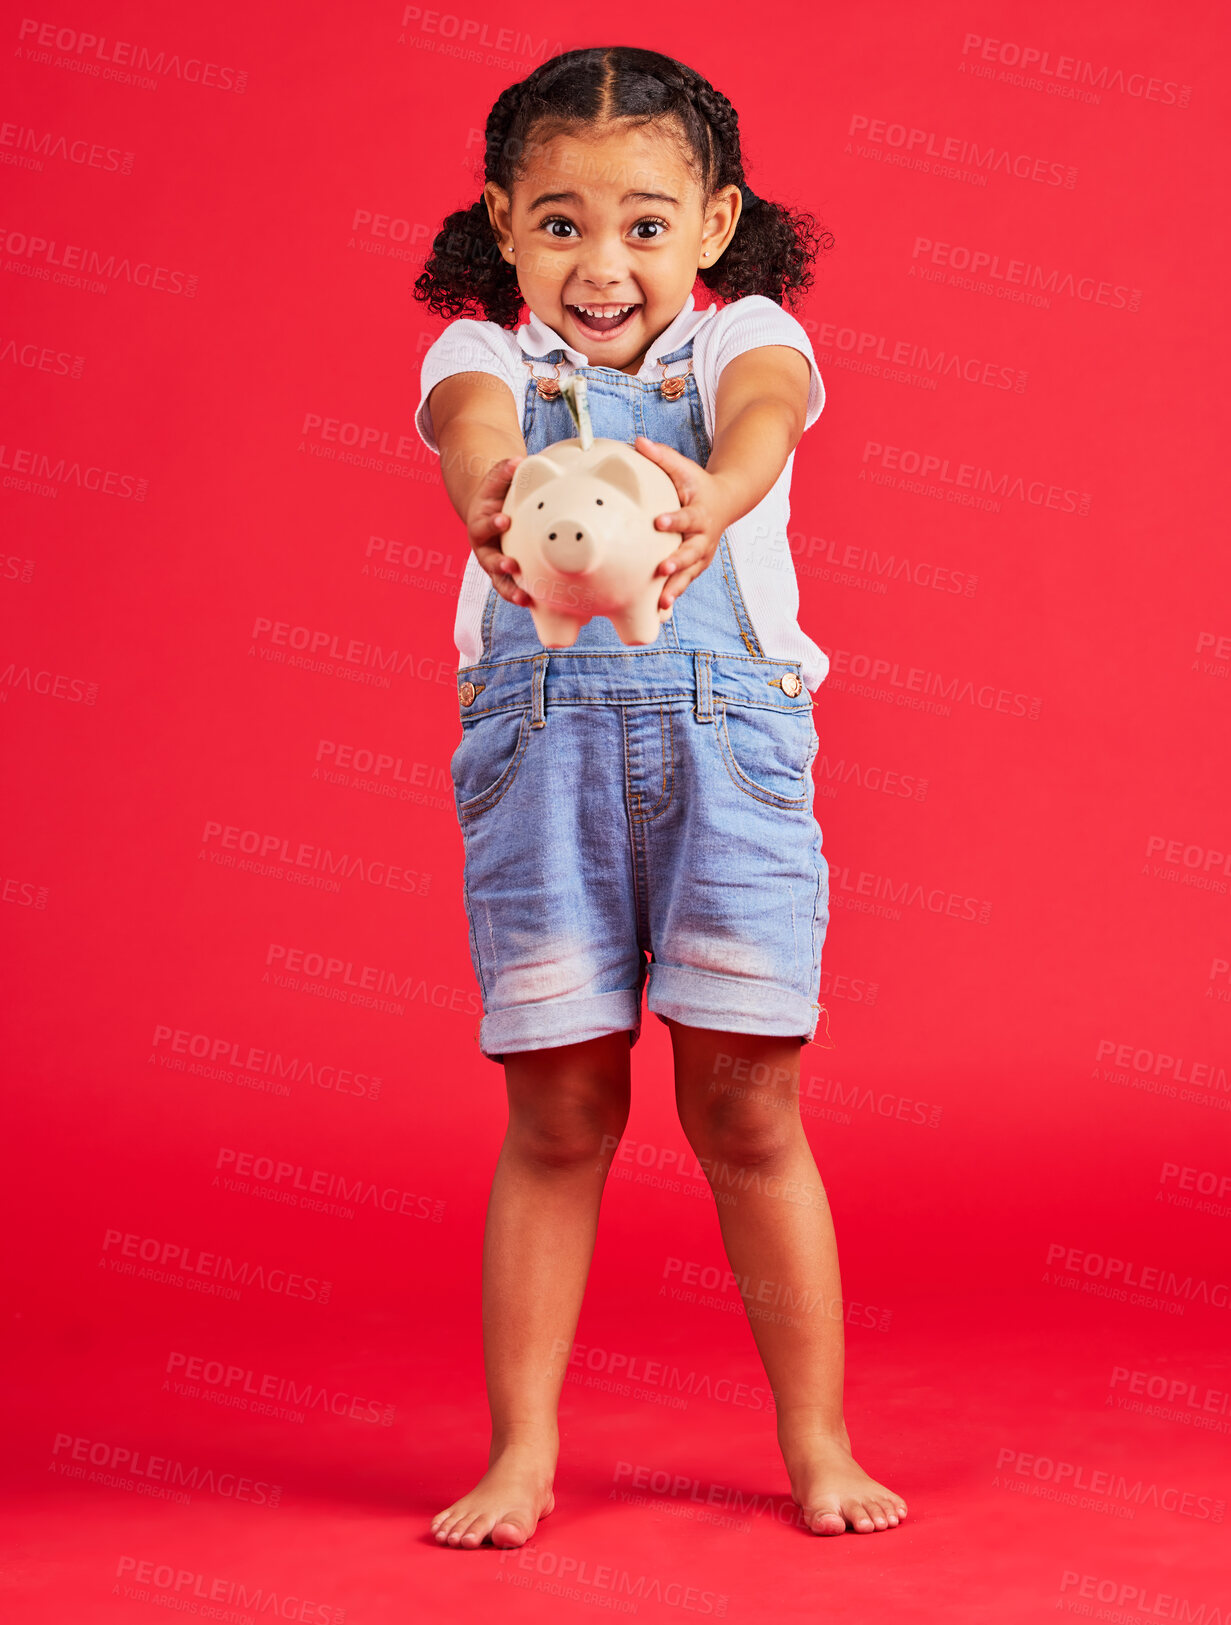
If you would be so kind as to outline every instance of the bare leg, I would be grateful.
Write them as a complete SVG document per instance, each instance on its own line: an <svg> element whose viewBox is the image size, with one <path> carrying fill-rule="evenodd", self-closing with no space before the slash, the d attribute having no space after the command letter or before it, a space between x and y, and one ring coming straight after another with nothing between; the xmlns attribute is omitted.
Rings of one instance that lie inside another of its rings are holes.
<svg viewBox="0 0 1231 1625"><path fill-rule="evenodd" d="M491 1185L483 1253L483 1318L485 1363L492 1428L488 1470L474 1489L437 1515L430 1525L439 1543L466 1548L478 1547L486 1539L503 1548L522 1545L554 1505L552 1486L558 1453L558 1404L593 1251L606 1169L626 1125L630 1098L630 1049L628 1032L617 1032L583 1043L508 1055L504 1064L511 1117Z"/></svg>
<svg viewBox="0 0 1231 1625"><path fill-rule="evenodd" d="M740 1282L752 1330L775 1397L778 1438L795 1497L815 1533L872 1532L894 1526L907 1514L903 1498L868 1476L853 1458L843 1412L844 1349L841 1287L835 1236L828 1201L798 1113L800 1040L706 1030L670 1021L680 1122L716 1194L723 1195L717 1209L728 1259Z"/></svg>

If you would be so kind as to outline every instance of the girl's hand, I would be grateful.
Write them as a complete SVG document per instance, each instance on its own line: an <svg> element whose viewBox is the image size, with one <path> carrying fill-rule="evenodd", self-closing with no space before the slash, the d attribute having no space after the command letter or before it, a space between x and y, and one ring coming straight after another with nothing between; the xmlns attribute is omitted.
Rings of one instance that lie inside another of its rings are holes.
<svg viewBox="0 0 1231 1625"><path fill-rule="evenodd" d="M520 570L519 563L503 554L500 538L511 523L511 517L501 511L516 468L524 458L524 454L495 463L475 489L466 518L468 537L478 562L491 579L496 591L510 603L530 606L534 600L513 578Z"/></svg>
<svg viewBox="0 0 1231 1625"><path fill-rule="evenodd" d="M674 600L711 562L725 529L730 522L731 510L726 488L717 475L711 475L697 463L668 445L637 435L634 446L658 465L671 477L681 504L680 510L655 518L655 528L661 530L676 530L682 533L681 545L659 564L655 573L669 578L660 596L658 607L663 611L669 610Z"/></svg>

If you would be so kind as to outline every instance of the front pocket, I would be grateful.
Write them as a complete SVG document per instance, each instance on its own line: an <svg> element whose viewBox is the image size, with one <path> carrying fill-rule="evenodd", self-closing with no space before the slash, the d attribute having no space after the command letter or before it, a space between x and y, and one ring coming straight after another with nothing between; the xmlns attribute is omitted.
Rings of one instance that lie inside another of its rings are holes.
<svg viewBox="0 0 1231 1625"><path fill-rule="evenodd" d="M501 799L513 782L529 741L530 709L528 705L518 710L502 711L479 716L463 725L463 735L452 756L450 765L459 819L466 821L481 813Z"/></svg>
<svg viewBox="0 0 1231 1625"><path fill-rule="evenodd" d="M798 809L809 805L813 795L811 767L819 746L811 708L776 711L758 707L734 706L723 702L717 731L719 743L726 767L736 785L753 799L775 806Z"/></svg>

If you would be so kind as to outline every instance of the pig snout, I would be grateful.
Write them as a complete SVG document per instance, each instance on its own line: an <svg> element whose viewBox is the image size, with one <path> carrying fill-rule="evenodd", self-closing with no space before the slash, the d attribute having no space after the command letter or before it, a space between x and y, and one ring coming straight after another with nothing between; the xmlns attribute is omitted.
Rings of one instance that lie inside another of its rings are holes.
<svg viewBox="0 0 1231 1625"><path fill-rule="evenodd" d="M567 518L555 518L544 528L541 538L542 555L545 563L565 576L583 573L593 568L598 558L598 537L585 523Z"/></svg>

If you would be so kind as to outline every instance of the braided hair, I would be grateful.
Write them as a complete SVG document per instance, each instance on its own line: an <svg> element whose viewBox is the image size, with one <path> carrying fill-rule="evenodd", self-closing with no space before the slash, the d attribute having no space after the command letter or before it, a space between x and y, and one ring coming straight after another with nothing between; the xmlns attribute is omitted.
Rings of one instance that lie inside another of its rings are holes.
<svg viewBox="0 0 1231 1625"><path fill-rule="evenodd" d="M640 125L667 118L678 120L705 196L734 183L741 189L742 209L734 235L715 265L697 271L704 286L724 302L759 293L781 305L812 285L811 259L834 242L810 214L756 196L745 181L737 111L697 70L657 52L633 47L595 47L569 51L548 60L500 94L486 121L484 178L511 194L525 154L554 135L577 126L624 118ZM483 196L475 204L447 215L412 292L436 314L453 317L471 313L507 329L516 325L523 301L514 269L501 254Z"/></svg>

